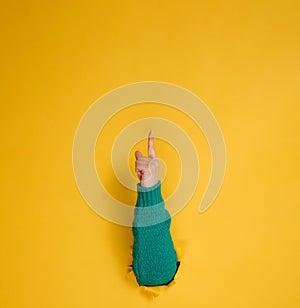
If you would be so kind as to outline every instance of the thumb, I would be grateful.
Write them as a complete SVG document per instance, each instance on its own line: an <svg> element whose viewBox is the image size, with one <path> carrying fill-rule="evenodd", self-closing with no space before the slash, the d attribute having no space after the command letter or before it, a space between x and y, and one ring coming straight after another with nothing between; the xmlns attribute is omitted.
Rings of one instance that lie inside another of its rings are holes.
<svg viewBox="0 0 300 308"><path fill-rule="evenodd" d="M140 151L136 151L135 154L135 156L137 160L142 157L142 153Z"/></svg>

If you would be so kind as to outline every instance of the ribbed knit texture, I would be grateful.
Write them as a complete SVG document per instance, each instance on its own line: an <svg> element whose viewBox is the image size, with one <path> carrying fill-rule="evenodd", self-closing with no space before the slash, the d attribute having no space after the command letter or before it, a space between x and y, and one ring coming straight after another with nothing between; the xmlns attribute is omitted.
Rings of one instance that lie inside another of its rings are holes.
<svg viewBox="0 0 300 308"><path fill-rule="evenodd" d="M160 181L154 186L146 189L139 184L137 186L138 196L135 209L135 213L132 228L134 239L133 250L132 254L133 258L132 268L138 281L139 285L148 286L162 285L171 281L176 273L177 267L177 257L176 253L170 232L171 217L169 213L165 208L163 199L161 193L161 183Z"/></svg>

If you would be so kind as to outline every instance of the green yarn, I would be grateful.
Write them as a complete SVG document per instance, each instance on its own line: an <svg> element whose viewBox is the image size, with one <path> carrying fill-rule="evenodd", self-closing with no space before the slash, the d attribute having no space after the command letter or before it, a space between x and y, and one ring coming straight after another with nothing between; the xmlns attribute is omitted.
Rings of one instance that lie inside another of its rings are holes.
<svg viewBox="0 0 300 308"><path fill-rule="evenodd" d="M133 250L132 254L133 260L132 267L139 285L144 286L152 286L165 284L172 280L177 270L177 257L170 231L171 217L165 206L161 193L161 183L160 181L155 185L148 188L144 188L139 183L137 186L138 196L135 209L132 230L134 238Z"/></svg>

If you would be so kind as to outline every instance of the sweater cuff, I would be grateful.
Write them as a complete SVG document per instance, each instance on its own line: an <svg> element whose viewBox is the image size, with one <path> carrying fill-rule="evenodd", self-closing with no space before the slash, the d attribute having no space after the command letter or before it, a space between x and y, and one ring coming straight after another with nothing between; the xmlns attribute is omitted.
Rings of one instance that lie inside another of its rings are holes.
<svg viewBox="0 0 300 308"><path fill-rule="evenodd" d="M157 205L163 202L163 199L161 193L161 181L159 180L154 186L148 187L144 187L139 183L138 182L137 187L138 197L136 206L139 207L146 207L150 206Z"/></svg>

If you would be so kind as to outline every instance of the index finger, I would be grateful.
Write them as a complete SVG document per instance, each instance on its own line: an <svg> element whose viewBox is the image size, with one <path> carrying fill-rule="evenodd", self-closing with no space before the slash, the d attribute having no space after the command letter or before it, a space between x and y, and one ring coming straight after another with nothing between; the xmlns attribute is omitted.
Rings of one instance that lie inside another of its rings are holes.
<svg viewBox="0 0 300 308"><path fill-rule="evenodd" d="M148 136L148 157L153 158L157 157L156 156L156 154L154 148L154 134L153 130L151 130Z"/></svg>

